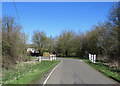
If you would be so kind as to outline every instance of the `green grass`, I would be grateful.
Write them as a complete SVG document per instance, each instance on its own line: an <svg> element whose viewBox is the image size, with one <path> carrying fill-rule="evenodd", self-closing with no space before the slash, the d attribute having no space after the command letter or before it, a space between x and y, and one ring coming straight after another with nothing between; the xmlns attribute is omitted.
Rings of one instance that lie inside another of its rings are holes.
<svg viewBox="0 0 120 86"><path fill-rule="evenodd" d="M82 58L78 57L59 57L62 58L68 58L77 59L81 59L85 62L91 66L95 69L101 72L108 77L112 78L113 79L118 82L120 82L120 69L113 68L103 64L102 62L100 63L95 63L95 64L90 61L87 59Z"/></svg>
<svg viewBox="0 0 120 86"><path fill-rule="evenodd" d="M37 84L41 77L48 71L60 62L61 61L55 60L53 61L47 61L32 63L25 63L21 65L22 64L18 64L16 67L16 68L9 70L6 71L6 74L5 72L2 80L4 85L5 84Z"/></svg>
<svg viewBox="0 0 120 86"><path fill-rule="evenodd" d="M83 59L84 63L85 62L97 70L101 72L105 75L117 81L118 82L120 82L120 73L119 75L120 71L120 70L115 68L113 68L103 64L104 63L95 63L95 64L90 61L86 59Z"/></svg>

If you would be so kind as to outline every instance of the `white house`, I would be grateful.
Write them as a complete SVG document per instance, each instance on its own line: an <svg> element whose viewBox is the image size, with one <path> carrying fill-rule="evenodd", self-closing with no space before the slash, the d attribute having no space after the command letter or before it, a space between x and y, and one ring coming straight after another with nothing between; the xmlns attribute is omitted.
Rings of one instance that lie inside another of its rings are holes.
<svg viewBox="0 0 120 86"><path fill-rule="evenodd" d="M33 48L29 48L28 47L27 52L31 51L33 53L39 53L39 51Z"/></svg>

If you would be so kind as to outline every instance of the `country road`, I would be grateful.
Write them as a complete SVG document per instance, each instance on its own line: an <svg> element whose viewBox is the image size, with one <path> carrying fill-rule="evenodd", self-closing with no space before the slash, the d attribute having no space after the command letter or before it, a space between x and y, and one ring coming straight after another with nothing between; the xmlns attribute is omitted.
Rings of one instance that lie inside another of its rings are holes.
<svg viewBox="0 0 120 86"><path fill-rule="evenodd" d="M116 84L116 82L108 78L99 72L94 69L83 61L82 61L78 59L59 59L62 61L54 71L49 78L46 83L47 84Z"/></svg>

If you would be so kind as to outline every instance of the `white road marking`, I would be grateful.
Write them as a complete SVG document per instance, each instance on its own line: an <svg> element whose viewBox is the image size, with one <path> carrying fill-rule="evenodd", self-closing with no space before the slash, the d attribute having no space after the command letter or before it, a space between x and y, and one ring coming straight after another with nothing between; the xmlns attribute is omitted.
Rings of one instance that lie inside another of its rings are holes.
<svg viewBox="0 0 120 86"><path fill-rule="evenodd" d="M57 64L54 68L50 73L44 82L43 85L44 86L50 77L51 75L54 71L62 62L62 59L61 61L58 65Z"/></svg>

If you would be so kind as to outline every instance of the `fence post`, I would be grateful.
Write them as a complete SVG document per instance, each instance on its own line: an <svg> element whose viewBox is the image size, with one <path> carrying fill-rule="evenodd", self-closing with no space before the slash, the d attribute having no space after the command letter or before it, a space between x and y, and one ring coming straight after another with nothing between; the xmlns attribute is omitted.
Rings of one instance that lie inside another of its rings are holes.
<svg viewBox="0 0 120 86"><path fill-rule="evenodd" d="M56 59L56 53L55 55L55 61Z"/></svg>
<svg viewBox="0 0 120 86"><path fill-rule="evenodd" d="M91 57L90 61L92 62L93 55L91 53Z"/></svg>
<svg viewBox="0 0 120 86"><path fill-rule="evenodd" d="M41 56L39 56L38 61L41 62Z"/></svg>
<svg viewBox="0 0 120 86"><path fill-rule="evenodd" d="M91 54L89 54L89 60L91 60Z"/></svg>
<svg viewBox="0 0 120 86"><path fill-rule="evenodd" d="M53 56L53 60L55 60L54 55Z"/></svg>
<svg viewBox="0 0 120 86"><path fill-rule="evenodd" d="M94 62L94 55L92 53L92 62Z"/></svg>
<svg viewBox="0 0 120 86"><path fill-rule="evenodd" d="M94 56L94 63L96 63L96 53Z"/></svg>
<svg viewBox="0 0 120 86"><path fill-rule="evenodd" d="M51 54L50 56L50 60L52 61L53 60L53 56Z"/></svg>

